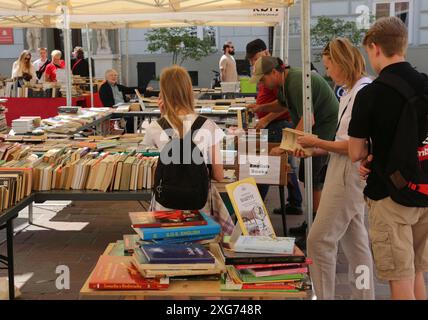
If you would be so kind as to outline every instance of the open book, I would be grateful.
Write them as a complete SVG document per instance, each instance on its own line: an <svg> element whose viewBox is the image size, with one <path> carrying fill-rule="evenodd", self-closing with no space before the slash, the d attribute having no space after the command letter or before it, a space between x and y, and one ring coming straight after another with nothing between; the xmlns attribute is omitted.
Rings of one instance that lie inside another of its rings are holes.
<svg viewBox="0 0 428 320"><path fill-rule="evenodd" d="M306 133L302 131L286 128L287 129L283 129L283 134L281 143L280 148L287 151L295 152L295 151L300 149L304 151L306 156L311 156L313 153L313 148L303 148L297 141L298 137L308 135L317 137L316 136L316 135Z"/></svg>

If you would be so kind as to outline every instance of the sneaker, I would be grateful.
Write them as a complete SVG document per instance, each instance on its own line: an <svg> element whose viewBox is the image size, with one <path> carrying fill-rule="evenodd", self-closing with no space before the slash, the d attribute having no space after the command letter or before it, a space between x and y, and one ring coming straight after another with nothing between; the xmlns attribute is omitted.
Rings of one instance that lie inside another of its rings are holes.
<svg viewBox="0 0 428 320"><path fill-rule="evenodd" d="M303 222L301 226L294 228L290 228L289 230L289 234L295 236L305 236L306 234L307 227L307 223L305 222Z"/></svg>
<svg viewBox="0 0 428 320"><path fill-rule="evenodd" d="M285 210L287 215L302 215L303 213L303 211L301 207L298 207L287 204ZM280 215L282 214L281 209L282 208L277 208L273 210L273 213L276 214Z"/></svg>

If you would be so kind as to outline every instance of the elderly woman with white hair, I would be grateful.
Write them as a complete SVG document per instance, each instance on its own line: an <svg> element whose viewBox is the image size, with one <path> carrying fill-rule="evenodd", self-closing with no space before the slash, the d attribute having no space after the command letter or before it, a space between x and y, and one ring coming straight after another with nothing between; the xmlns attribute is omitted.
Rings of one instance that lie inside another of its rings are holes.
<svg viewBox="0 0 428 320"><path fill-rule="evenodd" d="M64 60L61 59L62 55L61 51L57 50L53 50L51 54L51 63L46 67L45 74L45 82L56 82L57 80L56 73L57 69L63 69L65 68L65 64Z"/></svg>

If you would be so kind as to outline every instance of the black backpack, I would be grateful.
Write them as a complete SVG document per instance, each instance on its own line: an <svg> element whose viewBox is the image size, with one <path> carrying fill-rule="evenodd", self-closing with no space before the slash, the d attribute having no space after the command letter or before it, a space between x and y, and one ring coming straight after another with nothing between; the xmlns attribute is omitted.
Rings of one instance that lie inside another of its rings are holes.
<svg viewBox="0 0 428 320"><path fill-rule="evenodd" d="M384 76L380 76L376 81L392 88L400 94L406 101L396 128L395 134L390 152L387 159L387 167L382 169L377 168L380 174L384 179L388 188L389 194L394 201L404 206L411 207L428 207L428 76L424 75L424 90L420 92L416 92L405 80L398 76L393 74L389 74Z"/></svg>
<svg viewBox="0 0 428 320"><path fill-rule="evenodd" d="M203 208L207 202L209 189L210 177L208 167L204 160L202 153L193 141L194 133L201 128L207 119L198 115L189 131L183 138L173 138L174 130L165 118L158 119L158 123L168 136L170 140L164 147L161 152L155 174L154 192L156 201L166 208L186 210L198 210Z"/></svg>

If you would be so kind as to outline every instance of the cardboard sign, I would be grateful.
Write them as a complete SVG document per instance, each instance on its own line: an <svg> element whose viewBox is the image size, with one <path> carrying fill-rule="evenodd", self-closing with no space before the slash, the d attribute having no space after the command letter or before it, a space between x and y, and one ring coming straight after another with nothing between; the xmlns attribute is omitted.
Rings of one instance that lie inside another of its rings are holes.
<svg viewBox="0 0 428 320"><path fill-rule="evenodd" d="M0 28L0 45L10 45L14 44L13 28Z"/></svg>

